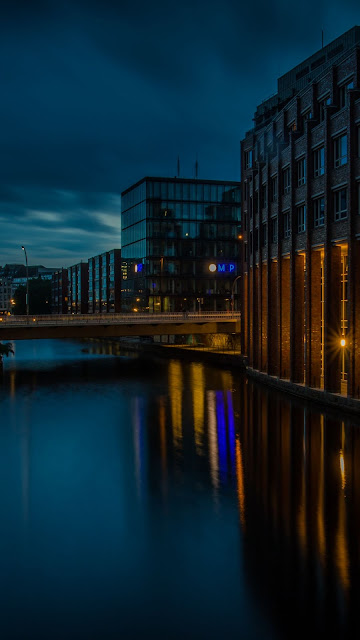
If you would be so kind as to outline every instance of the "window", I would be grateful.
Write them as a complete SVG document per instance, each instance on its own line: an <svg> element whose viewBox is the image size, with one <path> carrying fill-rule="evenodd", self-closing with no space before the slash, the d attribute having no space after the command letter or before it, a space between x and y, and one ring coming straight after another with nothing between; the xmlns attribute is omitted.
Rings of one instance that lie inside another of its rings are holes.
<svg viewBox="0 0 360 640"><path fill-rule="evenodd" d="M262 207L265 208L267 207L267 184L263 184L261 189L261 193ZM360 126L359 129L360 131Z"/></svg>
<svg viewBox="0 0 360 640"><path fill-rule="evenodd" d="M271 220L271 241L272 243L276 243L278 239L278 221L277 217L273 217Z"/></svg>
<svg viewBox="0 0 360 640"><path fill-rule="evenodd" d="M339 107L340 109L348 105L348 90L354 88L354 83L355 82L351 81L341 86L340 86L338 90L339 92Z"/></svg>
<svg viewBox="0 0 360 640"><path fill-rule="evenodd" d="M304 185L306 181L306 162L304 157L297 162L297 185L300 186Z"/></svg>
<svg viewBox="0 0 360 640"><path fill-rule="evenodd" d="M347 163L347 135L345 134L334 139L334 166L337 167L341 166Z"/></svg>
<svg viewBox="0 0 360 640"><path fill-rule="evenodd" d="M248 196L248 184L249 183L245 182L243 184L243 197L244 201L246 201Z"/></svg>
<svg viewBox="0 0 360 640"><path fill-rule="evenodd" d="M244 152L245 168L245 169L249 169L252 168L253 158L253 151L251 150Z"/></svg>
<svg viewBox="0 0 360 640"><path fill-rule="evenodd" d="M290 169L288 166L283 172L283 194L288 194L290 191Z"/></svg>
<svg viewBox="0 0 360 640"><path fill-rule="evenodd" d="M316 198L313 202L313 219L314 227L316 228L324 225L324 213L325 209L324 204L324 197Z"/></svg>
<svg viewBox="0 0 360 640"><path fill-rule="evenodd" d="M270 188L271 186L271 202L275 202L277 201L278 193L278 185L277 176L275 176L271 178Z"/></svg>
<svg viewBox="0 0 360 640"><path fill-rule="evenodd" d="M297 207L297 229L298 233L300 233L305 232L306 228L306 209L305 205L300 205L302 206Z"/></svg>
<svg viewBox="0 0 360 640"><path fill-rule="evenodd" d="M310 109L309 110L302 114L302 120L303 130L305 127L305 123L312 118L312 113Z"/></svg>
<svg viewBox="0 0 360 640"><path fill-rule="evenodd" d="M319 121L322 122L324 121L325 117L325 107L331 104L331 98L329 97L327 97L322 99L318 102L319 108Z"/></svg>
<svg viewBox="0 0 360 640"><path fill-rule="evenodd" d="M267 245L267 223L265 222L266 223L262 223L261 230L261 246L264 247ZM360 184L359 182L359 186L360 188Z"/></svg>
<svg viewBox="0 0 360 640"><path fill-rule="evenodd" d="M324 147L315 150L313 154L314 177L318 177L319 176L324 175L324 163L325 165Z"/></svg>
<svg viewBox="0 0 360 640"><path fill-rule="evenodd" d="M339 190L334 193L334 217L335 221L347 218L347 192L346 188L344 188Z"/></svg>
<svg viewBox="0 0 360 640"><path fill-rule="evenodd" d="M287 212L283 214L283 226L284 238L289 238L291 233L290 222L290 214L291 213Z"/></svg>

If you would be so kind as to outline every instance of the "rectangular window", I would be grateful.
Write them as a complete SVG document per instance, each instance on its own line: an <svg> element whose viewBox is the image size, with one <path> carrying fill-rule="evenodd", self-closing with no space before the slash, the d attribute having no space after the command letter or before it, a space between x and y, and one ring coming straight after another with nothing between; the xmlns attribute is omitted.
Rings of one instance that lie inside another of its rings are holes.
<svg viewBox="0 0 360 640"><path fill-rule="evenodd" d="M337 167L341 166L347 163L347 135L345 134L334 139L334 166Z"/></svg>
<svg viewBox="0 0 360 640"><path fill-rule="evenodd" d="M261 246L264 247L267 245L267 223L265 222L266 223L262 223L261 230ZM360 182L359 185L360 187Z"/></svg>
<svg viewBox="0 0 360 640"><path fill-rule="evenodd" d="M324 201L324 197L316 198L313 202L313 217L314 227L316 228L324 225L325 210Z"/></svg>
<svg viewBox="0 0 360 640"><path fill-rule="evenodd" d="M287 168L283 170L283 194L288 194L290 191L290 169L288 166Z"/></svg>
<svg viewBox="0 0 360 640"><path fill-rule="evenodd" d="M297 207L297 229L298 233L300 233L305 232L306 228L306 209L305 205L300 205L302 206Z"/></svg>
<svg viewBox="0 0 360 640"><path fill-rule="evenodd" d="M339 107L340 109L348 105L348 90L354 88L354 82L352 81L340 86L338 90L339 100Z"/></svg>
<svg viewBox="0 0 360 640"><path fill-rule="evenodd" d="M276 243L278 240L278 221L277 217L273 217L272 219L271 217L271 241L272 243Z"/></svg>
<svg viewBox="0 0 360 640"><path fill-rule="evenodd" d="M297 162L297 185L300 186L304 185L306 181L306 162L304 157Z"/></svg>
<svg viewBox="0 0 360 640"><path fill-rule="evenodd" d="M316 149L313 153L313 161L314 173L314 177L318 177L319 176L324 175L325 156L324 155L324 147L320 147L322 148Z"/></svg>
<svg viewBox="0 0 360 640"><path fill-rule="evenodd" d="M344 188L339 190L334 193L334 217L335 221L341 220L347 218L347 190L348 189Z"/></svg>
<svg viewBox="0 0 360 640"><path fill-rule="evenodd" d="M325 115L325 107L331 104L331 99L330 97L326 97L326 98L321 99L318 104L319 106L319 121L322 122L324 121Z"/></svg>
<svg viewBox="0 0 360 640"><path fill-rule="evenodd" d="M275 176L271 178L271 185L270 183L271 191L271 202L276 202L278 197L278 183L277 176Z"/></svg>
<svg viewBox="0 0 360 640"><path fill-rule="evenodd" d="M245 169L249 169L252 168L253 158L253 151L251 150L249 150L244 152L245 168Z"/></svg>
<svg viewBox="0 0 360 640"><path fill-rule="evenodd" d="M263 184L262 186L261 193L262 207L265 208L267 207L267 184Z"/></svg>
<svg viewBox="0 0 360 640"><path fill-rule="evenodd" d="M312 113L310 109L309 110L302 114L302 124L304 130L305 124L306 122L312 118Z"/></svg>
<svg viewBox="0 0 360 640"><path fill-rule="evenodd" d="M291 213L287 212L283 214L283 226L284 238L289 238L291 233L290 222L290 214Z"/></svg>

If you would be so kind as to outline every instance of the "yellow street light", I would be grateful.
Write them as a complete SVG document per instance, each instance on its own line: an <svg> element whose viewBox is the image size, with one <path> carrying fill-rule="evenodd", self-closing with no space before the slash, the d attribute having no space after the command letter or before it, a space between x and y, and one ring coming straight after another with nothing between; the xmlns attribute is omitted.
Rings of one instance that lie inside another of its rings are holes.
<svg viewBox="0 0 360 640"><path fill-rule="evenodd" d="M340 343L341 347L345 347L346 345L346 340L343 338L341 338Z"/></svg>

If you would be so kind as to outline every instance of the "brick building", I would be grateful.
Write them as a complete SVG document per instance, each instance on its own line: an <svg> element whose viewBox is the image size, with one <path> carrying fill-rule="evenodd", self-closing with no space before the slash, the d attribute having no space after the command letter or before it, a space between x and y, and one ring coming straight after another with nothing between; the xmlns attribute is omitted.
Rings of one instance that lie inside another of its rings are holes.
<svg viewBox="0 0 360 640"><path fill-rule="evenodd" d="M260 105L256 110L253 129L247 133L241 144L241 163L244 252L242 298L242 351L247 355L250 366L271 375L337 393L360 398L360 224L359 207L360 185L360 27L354 27L279 79L277 94Z"/></svg>

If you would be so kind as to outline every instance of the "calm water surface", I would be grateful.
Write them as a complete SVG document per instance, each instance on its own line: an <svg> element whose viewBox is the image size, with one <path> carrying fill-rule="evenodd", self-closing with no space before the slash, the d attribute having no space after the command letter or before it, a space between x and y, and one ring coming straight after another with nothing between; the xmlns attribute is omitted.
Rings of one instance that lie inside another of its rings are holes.
<svg viewBox="0 0 360 640"><path fill-rule="evenodd" d="M0 637L17 639L202 638L270 639L308 637L360 638L360 424L354 419L325 414L246 381L240 374L188 362L111 355L111 348L64 341L18 341L15 346L16 356L6 361L0 387Z"/></svg>

